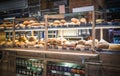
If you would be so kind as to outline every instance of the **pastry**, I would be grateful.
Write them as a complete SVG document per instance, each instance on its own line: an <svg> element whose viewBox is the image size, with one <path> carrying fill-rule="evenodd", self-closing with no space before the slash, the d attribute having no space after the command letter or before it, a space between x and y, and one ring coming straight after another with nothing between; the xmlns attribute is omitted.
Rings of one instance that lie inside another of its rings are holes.
<svg viewBox="0 0 120 76"><path fill-rule="evenodd" d="M101 39L98 43L96 47L98 49L108 49L109 47L109 43L103 39Z"/></svg>
<svg viewBox="0 0 120 76"><path fill-rule="evenodd" d="M120 48L120 44L110 44L109 47L110 50L118 50L119 52Z"/></svg>

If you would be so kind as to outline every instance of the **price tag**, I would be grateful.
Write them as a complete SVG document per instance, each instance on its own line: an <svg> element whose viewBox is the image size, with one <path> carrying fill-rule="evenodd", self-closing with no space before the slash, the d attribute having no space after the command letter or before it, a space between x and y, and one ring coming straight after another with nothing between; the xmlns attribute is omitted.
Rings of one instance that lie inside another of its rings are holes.
<svg viewBox="0 0 120 76"><path fill-rule="evenodd" d="M65 12L65 5L60 5L59 8L59 12L60 14L64 14Z"/></svg>
<svg viewBox="0 0 120 76"><path fill-rule="evenodd" d="M68 72L65 72L64 75L70 76L72 75Z"/></svg>
<svg viewBox="0 0 120 76"><path fill-rule="evenodd" d="M52 70L52 73L56 73L56 71L54 70Z"/></svg>
<svg viewBox="0 0 120 76"><path fill-rule="evenodd" d="M80 76L80 74L76 74L73 76Z"/></svg>

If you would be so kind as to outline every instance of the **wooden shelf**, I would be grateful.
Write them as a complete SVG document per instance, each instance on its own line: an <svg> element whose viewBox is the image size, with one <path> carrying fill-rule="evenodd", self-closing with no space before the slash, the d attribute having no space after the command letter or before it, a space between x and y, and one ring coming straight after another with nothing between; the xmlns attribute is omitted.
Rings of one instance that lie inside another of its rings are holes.
<svg viewBox="0 0 120 76"><path fill-rule="evenodd" d="M52 50L41 50L37 49L39 50L35 49L25 49L17 48L19 49L15 48L3 48L5 49L1 49L0 52L2 50L6 51L10 51L21 52L28 52L35 53L48 54L54 54L67 55L80 56L84 56L93 57L97 57L98 55L98 54L86 52L76 52L78 51L74 52L76 51L70 52L72 51L68 51L62 50L64 51Z"/></svg>

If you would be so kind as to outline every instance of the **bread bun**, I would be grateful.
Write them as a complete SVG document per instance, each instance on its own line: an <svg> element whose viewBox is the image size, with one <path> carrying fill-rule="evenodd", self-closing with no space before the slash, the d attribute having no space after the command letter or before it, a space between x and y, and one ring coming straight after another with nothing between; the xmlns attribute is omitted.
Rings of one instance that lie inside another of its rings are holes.
<svg viewBox="0 0 120 76"><path fill-rule="evenodd" d="M80 21L82 23L87 23L87 20L85 18L81 18Z"/></svg>
<svg viewBox="0 0 120 76"><path fill-rule="evenodd" d="M29 21L25 21L24 20L23 25L28 25L29 23Z"/></svg>
<svg viewBox="0 0 120 76"><path fill-rule="evenodd" d="M63 20L59 21L64 24L65 22L66 24L66 20L61 19Z"/></svg>
<svg viewBox="0 0 120 76"><path fill-rule="evenodd" d="M79 20L75 18L72 18L71 21L72 22L76 23L80 21Z"/></svg>
<svg viewBox="0 0 120 76"><path fill-rule="evenodd" d="M60 24L60 21L59 20L55 20L54 23L55 24Z"/></svg>

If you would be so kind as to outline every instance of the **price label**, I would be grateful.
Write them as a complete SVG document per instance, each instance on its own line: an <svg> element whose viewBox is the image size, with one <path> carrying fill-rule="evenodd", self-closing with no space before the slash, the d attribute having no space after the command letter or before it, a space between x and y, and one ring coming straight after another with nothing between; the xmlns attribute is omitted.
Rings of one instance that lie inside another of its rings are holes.
<svg viewBox="0 0 120 76"><path fill-rule="evenodd" d="M64 14L65 12L65 5L60 5L59 8L59 12L60 14Z"/></svg>

